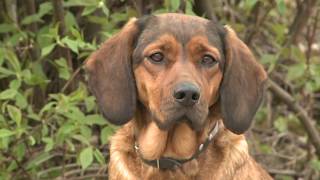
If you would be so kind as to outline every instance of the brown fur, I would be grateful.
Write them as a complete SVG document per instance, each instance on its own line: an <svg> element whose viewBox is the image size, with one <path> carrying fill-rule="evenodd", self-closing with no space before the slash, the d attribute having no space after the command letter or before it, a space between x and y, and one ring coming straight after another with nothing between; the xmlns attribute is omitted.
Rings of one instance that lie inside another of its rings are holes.
<svg viewBox="0 0 320 180"><path fill-rule="evenodd" d="M242 134L249 128L252 118L260 103L266 74L261 66L255 60L251 52L229 27L225 27L225 38L220 28L201 18L176 14L165 14L147 18L143 20L131 20L119 33L109 40L96 52L89 59L87 66L90 86L98 101L100 107L106 118L111 122L117 124L124 124L111 139L110 146L109 179L160 179L244 179L272 179L250 156L245 138ZM220 126L218 133L208 147L198 158L188 162L177 168L169 170L161 170L144 163L134 147L137 142L139 150L144 159L157 159L161 157L169 157L179 159L186 159L192 156L206 139L210 130L218 122ZM201 95L198 103L191 107L181 107L172 97L173 90L180 82L190 82L199 88ZM200 61L205 54L210 54L218 63L210 67L203 66ZM165 59L164 63L158 64L154 63L148 59L154 52L161 52Z"/></svg>

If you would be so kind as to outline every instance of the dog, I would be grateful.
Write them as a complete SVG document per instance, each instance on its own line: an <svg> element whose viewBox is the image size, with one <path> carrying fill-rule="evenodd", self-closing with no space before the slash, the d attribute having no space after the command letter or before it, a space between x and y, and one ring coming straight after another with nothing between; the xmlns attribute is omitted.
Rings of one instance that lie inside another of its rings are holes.
<svg viewBox="0 0 320 180"><path fill-rule="evenodd" d="M128 179L132 180L147 179L177 179L182 180L193 179L202 180L221 179L225 180L232 179L246 180L259 179L272 179L270 175L249 155L247 143L243 134L250 126L252 120L262 100L267 75L262 66L258 64L249 48L239 39L234 31L230 28L200 17L171 13L158 15L151 15L137 19L133 18L115 35L107 40L101 47L88 58L85 67L89 75L88 84L90 89L96 98L99 107L103 115L110 123L123 126L111 137L110 146L109 179L114 180Z"/></svg>

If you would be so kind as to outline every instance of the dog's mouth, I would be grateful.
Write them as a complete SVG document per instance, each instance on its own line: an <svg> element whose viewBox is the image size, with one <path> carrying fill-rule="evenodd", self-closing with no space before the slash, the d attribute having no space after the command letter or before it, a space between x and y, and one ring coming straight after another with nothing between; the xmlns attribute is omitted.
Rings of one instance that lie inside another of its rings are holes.
<svg viewBox="0 0 320 180"><path fill-rule="evenodd" d="M206 117L207 119L208 113L208 109L199 108L185 109L187 108L176 109L172 108L172 109L165 111L160 111L161 114L162 112L164 119L160 119L156 114L158 113L151 113L154 120L159 128L159 129L167 131L171 129L175 124L184 123L185 123L192 129L196 131L200 131L203 127Z"/></svg>

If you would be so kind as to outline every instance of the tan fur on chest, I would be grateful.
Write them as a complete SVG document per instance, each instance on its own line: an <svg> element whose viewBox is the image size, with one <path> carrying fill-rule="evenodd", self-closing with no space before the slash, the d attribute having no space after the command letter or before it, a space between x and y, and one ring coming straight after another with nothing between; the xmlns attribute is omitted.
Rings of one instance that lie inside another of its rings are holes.
<svg viewBox="0 0 320 180"><path fill-rule="evenodd" d="M109 170L113 172L111 179L142 179L157 179L161 180L170 179L183 179L190 180L195 179L199 180L218 179L245 179L252 177L251 179L269 179L270 177L261 169L259 165L254 162L248 153L247 144L243 135L235 135L223 127L222 127L213 144L208 147L207 151L202 154L197 160L194 160L185 164L180 168L174 171L163 171L153 167L144 164L138 156L134 148L134 123L130 123L121 128L111 139ZM150 150L150 154L155 154L160 153L155 149ZM190 146L195 147L190 144L185 144L181 143L181 148ZM159 142L152 139L150 141L155 145L159 143ZM176 152L168 150L172 155L176 155ZM172 149L167 147L159 149ZM265 176L261 176L262 173Z"/></svg>

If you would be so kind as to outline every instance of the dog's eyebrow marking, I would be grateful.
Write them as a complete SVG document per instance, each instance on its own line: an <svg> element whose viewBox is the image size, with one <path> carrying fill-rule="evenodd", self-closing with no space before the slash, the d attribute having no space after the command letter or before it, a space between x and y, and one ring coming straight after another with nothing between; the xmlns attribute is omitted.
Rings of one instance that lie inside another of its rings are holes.
<svg viewBox="0 0 320 180"><path fill-rule="evenodd" d="M146 47L143 52L143 56L147 56L148 54L149 53L156 50L160 50L165 51L169 50L174 51L173 53L178 50L179 43L178 42L174 36L170 34L165 34L159 37L153 42L146 46Z"/></svg>
<svg viewBox="0 0 320 180"><path fill-rule="evenodd" d="M218 49L209 43L208 39L206 37L202 36L194 36L196 37L192 37L187 44L188 49L192 52L196 53L209 51L216 59L216 60L220 60L221 56Z"/></svg>

